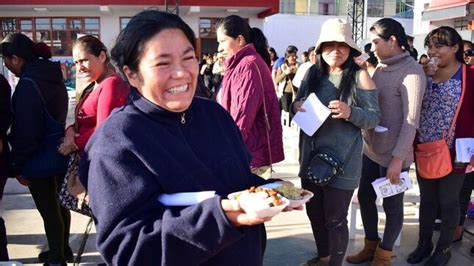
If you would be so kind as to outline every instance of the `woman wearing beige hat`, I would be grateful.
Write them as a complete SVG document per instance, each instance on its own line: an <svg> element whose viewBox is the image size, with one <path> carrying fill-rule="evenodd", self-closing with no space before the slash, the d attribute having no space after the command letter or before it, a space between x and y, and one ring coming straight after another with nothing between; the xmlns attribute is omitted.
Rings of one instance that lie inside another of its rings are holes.
<svg viewBox="0 0 474 266"><path fill-rule="evenodd" d="M378 59L379 63L372 77L378 89L381 117L379 125L388 129L382 132L378 130L364 130L364 140L362 174L358 195L365 234L364 247L360 252L346 258L348 262L355 264L363 263L373 259L372 265L376 266L387 265L391 263L393 246L403 226L403 203L404 193L397 194L383 199L383 206L386 218L386 222L382 240L378 235L378 213L375 201L377 197L372 185L373 180L382 177L387 177L391 183L396 184L400 183L400 173L408 170L414 159L413 154L413 144L420 117L421 105L426 84L426 79L422 67L410 56L405 30L400 23L390 18L383 18L374 23L370 30L370 38L375 55Z"/></svg>
<svg viewBox="0 0 474 266"><path fill-rule="evenodd" d="M329 19L322 25L321 34L316 46L317 62L309 71L300 88L295 101L292 105L292 112L305 111L301 107L304 99L311 93L315 93L321 102L330 108L331 114L313 136L303 134L301 149L301 163L299 175L302 179L302 187L312 191L315 195L313 199L306 204L307 214L310 219L318 251L318 255L302 265L341 265L346 251L348 240L347 215L349 205L354 191L359 183L362 161L362 144L361 129L375 128L380 118L377 96L377 91L374 83L367 72L361 69L354 61L354 57L360 55L360 49L352 39L350 25L343 19ZM339 161L339 167L333 168L338 170L326 184L318 183L317 176L321 176L323 167L318 163L317 154L325 154L334 161Z"/></svg>

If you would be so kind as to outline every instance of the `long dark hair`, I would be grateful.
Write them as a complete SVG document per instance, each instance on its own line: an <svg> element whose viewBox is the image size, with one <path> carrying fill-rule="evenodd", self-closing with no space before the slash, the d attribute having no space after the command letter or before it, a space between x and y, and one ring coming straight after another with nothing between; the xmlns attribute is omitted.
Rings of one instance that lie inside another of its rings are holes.
<svg viewBox="0 0 474 266"><path fill-rule="evenodd" d="M191 28L178 16L176 15L155 10L145 10L135 15L121 32L117 38L115 46L111 49L111 56L121 73L125 76L123 72L123 67L126 66L133 72L137 72L138 70L139 61L144 51L145 45L147 41L157 34L166 29L176 29L181 30L195 49L195 35Z"/></svg>
<svg viewBox="0 0 474 266"><path fill-rule="evenodd" d="M370 28L370 32L371 32L383 39L388 40L391 36L395 37L400 48L404 50L408 51L410 47L407 40L407 36L405 32L404 27L397 21L391 18L382 18L374 23Z"/></svg>
<svg viewBox="0 0 474 266"><path fill-rule="evenodd" d="M278 55L276 51L273 47L269 47L268 50L268 51L273 53L274 55L274 60L275 62L278 58Z"/></svg>
<svg viewBox="0 0 474 266"><path fill-rule="evenodd" d="M339 100L349 104L353 99L352 87L355 85L356 79L356 72L361 69L355 62L353 58L361 53L351 48L348 58L342 66L343 70L341 81L339 85ZM315 56L317 56L316 64L311 67L308 74L307 81L308 92L314 92L321 85L322 78L329 75L329 66L324 60L321 54L321 49L319 49L319 53Z"/></svg>
<svg viewBox="0 0 474 266"><path fill-rule="evenodd" d="M431 31L425 38L424 42L424 46L427 47L431 43L444 45L452 47L453 46L458 45L458 50L455 55L456 59L460 62L464 64L465 62L463 56L464 50L464 46L462 38L456 30L450 27L446 26L442 26Z"/></svg>
<svg viewBox="0 0 474 266"><path fill-rule="evenodd" d="M251 28L247 22L241 17L236 15L232 15L224 18L217 26L217 28L221 28L224 34L233 38L237 38L241 34L245 40L246 44L252 43L254 46L257 52L263 59L268 66L272 65L271 64L270 56L268 52L268 42L265 36L261 30L257 28Z"/></svg>
<svg viewBox="0 0 474 266"><path fill-rule="evenodd" d="M25 60L27 62L40 58L44 59L48 59L52 57L51 50L49 46L42 42L34 43L30 38L25 35L21 33L10 33L4 38L0 44L0 49L3 57L7 57L10 58L14 55Z"/></svg>

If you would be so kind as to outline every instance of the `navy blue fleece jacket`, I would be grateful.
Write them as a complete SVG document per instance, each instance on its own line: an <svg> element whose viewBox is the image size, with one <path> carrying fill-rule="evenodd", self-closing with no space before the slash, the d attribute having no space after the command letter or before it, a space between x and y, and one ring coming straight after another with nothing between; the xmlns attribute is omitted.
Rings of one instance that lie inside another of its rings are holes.
<svg viewBox="0 0 474 266"><path fill-rule="evenodd" d="M20 78L13 95L12 102L14 117L9 139L12 149L12 158L14 175L18 175L22 173L22 169L25 163L31 158L38 148L42 141L45 134L45 114L41 100L32 83L24 78L29 78L35 81L41 92L46 102L46 108L53 118L61 124L65 124L68 108L68 97L59 62L53 62L48 60L38 59L25 64L22 69Z"/></svg>
<svg viewBox="0 0 474 266"><path fill-rule="evenodd" d="M262 265L261 236L263 226L244 226L236 228L228 221L220 205L221 198L233 192L264 183L263 179L251 174L249 164L250 158L239 131L229 114L216 103L201 98L195 97L189 109L183 113L172 113L158 107L141 96L136 90L132 88L130 102L125 106L116 110L98 129L87 144L80 166L80 177L89 192L97 230L97 246L106 263L114 265ZM219 195L195 205L186 207L168 207L161 204L157 198L164 193L191 192L213 190Z"/></svg>

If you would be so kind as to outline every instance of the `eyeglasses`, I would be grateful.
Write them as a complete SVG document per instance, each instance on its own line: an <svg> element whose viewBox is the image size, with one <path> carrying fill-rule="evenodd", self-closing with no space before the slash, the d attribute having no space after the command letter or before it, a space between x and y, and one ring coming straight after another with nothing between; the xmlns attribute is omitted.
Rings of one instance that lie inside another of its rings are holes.
<svg viewBox="0 0 474 266"><path fill-rule="evenodd" d="M464 55L469 56L469 57L474 56L474 49L470 49L465 51L464 50Z"/></svg>

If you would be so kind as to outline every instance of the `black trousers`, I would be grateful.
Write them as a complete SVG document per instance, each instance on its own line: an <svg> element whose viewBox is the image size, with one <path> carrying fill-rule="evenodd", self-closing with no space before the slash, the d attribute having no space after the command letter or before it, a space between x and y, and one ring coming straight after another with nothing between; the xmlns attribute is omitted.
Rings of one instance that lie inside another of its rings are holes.
<svg viewBox="0 0 474 266"><path fill-rule="evenodd" d="M340 266L343 261L347 247L348 241L348 233L347 218L349 205L351 201L354 190L346 190L335 188L328 186L323 187L317 186L306 179L302 179L302 187L313 192L314 196L306 205L307 214L310 221L319 257L325 257L331 255L329 265Z"/></svg>
<svg viewBox="0 0 474 266"><path fill-rule="evenodd" d="M378 178L386 176L387 168L380 165L370 159L364 155L363 158L362 174L358 193L358 197L363 225L365 233L365 239L375 241L379 239L378 230L378 213L376 203L375 203L377 196L371 183ZM401 231L403 224L404 213L403 204L404 192L396 195L389 197L383 199L383 208L386 215L386 222L382 241L380 245L383 249L391 251L398 236ZM402 172L410 170L408 169L402 169Z"/></svg>
<svg viewBox="0 0 474 266"><path fill-rule="evenodd" d="M8 261L9 259L8 251L7 246L7 234L4 220L0 215L0 261ZM0 175L0 202L4 201L3 200L3 195L5 186L7 181L7 177L5 176Z"/></svg>
<svg viewBox="0 0 474 266"><path fill-rule="evenodd" d="M437 246L442 249L449 247L453 239L453 235L459 221L460 213L459 194L464 181L465 173L460 174L452 172L445 177L438 179L425 179L418 175L417 177L420 190L420 203L419 226L419 237L421 241L431 241L437 212L439 206L441 210L441 220L440 235Z"/></svg>
<svg viewBox="0 0 474 266"><path fill-rule="evenodd" d="M466 174L462 188L459 196L460 206L460 217L458 225L463 226L465 221L467 210L471 199L471 195L472 191L474 188L474 172L470 172L472 173Z"/></svg>
<svg viewBox="0 0 474 266"><path fill-rule="evenodd" d="M49 263L59 263L64 261L64 248L69 246L70 215L70 211L62 207L58 202L59 177L48 177L50 178L32 179L29 188L37 208L44 222L44 226L49 248Z"/></svg>

